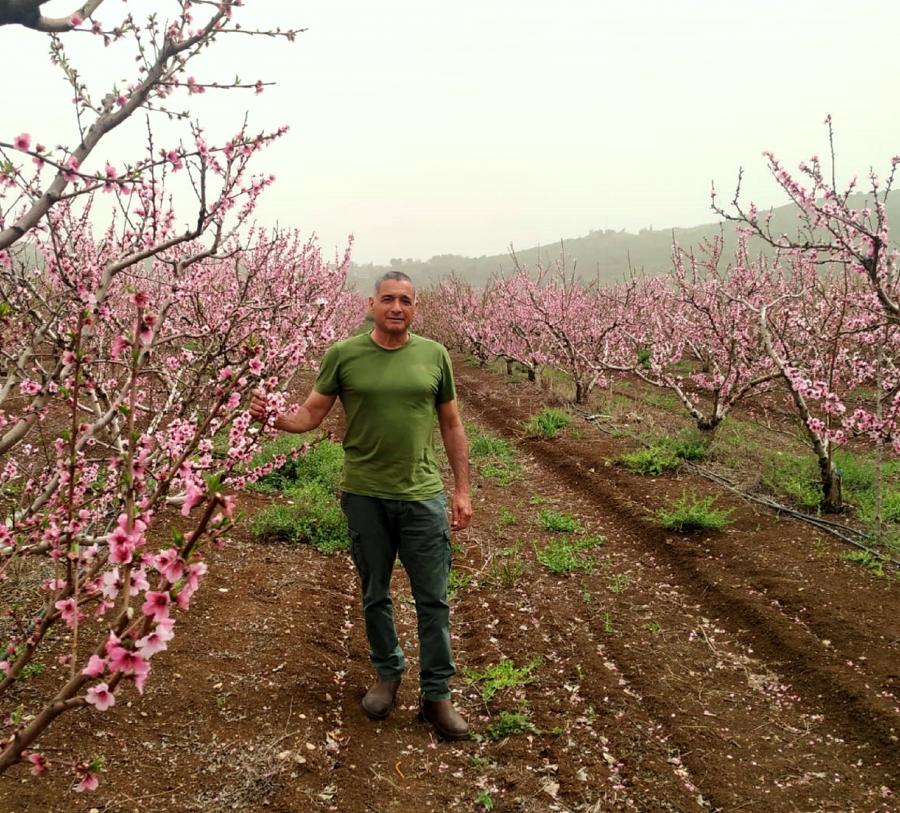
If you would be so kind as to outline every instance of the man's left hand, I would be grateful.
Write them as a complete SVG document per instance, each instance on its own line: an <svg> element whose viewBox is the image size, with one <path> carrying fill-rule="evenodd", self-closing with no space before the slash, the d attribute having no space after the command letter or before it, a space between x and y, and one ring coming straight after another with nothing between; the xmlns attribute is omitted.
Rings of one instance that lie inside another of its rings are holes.
<svg viewBox="0 0 900 813"><path fill-rule="evenodd" d="M451 526L451 530L461 530L466 528L470 523L472 516L472 509L470 497L467 493L460 493L454 492L452 499Z"/></svg>

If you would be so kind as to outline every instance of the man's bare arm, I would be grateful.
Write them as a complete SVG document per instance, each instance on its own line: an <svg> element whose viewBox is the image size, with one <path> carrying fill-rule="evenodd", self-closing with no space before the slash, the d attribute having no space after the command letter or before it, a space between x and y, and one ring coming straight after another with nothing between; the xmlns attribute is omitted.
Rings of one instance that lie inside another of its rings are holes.
<svg viewBox="0 0 900 813"><path fill-rule="evenodd" d="M458 531L469 526L472 514L469 486L468 446L462 422L459 415L456 399L437 405L438 420L443 441L454 476L455 485L452 501L452 527Z"/></svg>
<svg viewBox="0 0 900 813"><path fill-rule="evenodd" d="M273 425L278 430L294 433L303 433L317 428L333 406L337 396L333 395L325 395L313 390L303 403L292 408L277 418ZM254 418L261 420L266 416L266 402L265 395L261 390L255 390L251 396L250 411Z"/></svg>

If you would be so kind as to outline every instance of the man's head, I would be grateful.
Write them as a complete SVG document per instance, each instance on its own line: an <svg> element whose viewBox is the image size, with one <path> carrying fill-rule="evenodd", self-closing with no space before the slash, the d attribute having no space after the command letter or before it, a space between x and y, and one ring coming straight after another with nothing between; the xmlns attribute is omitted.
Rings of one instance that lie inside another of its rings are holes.
<svg viewBox="0 0 900 813"><path fill-rule="evenodd" d="M377 330L394 335L406 333L416 313L416 293L415 288L409 276L400 271L389 271L381 276L375 283L374 296L369 298L369 304Z"/></svg>

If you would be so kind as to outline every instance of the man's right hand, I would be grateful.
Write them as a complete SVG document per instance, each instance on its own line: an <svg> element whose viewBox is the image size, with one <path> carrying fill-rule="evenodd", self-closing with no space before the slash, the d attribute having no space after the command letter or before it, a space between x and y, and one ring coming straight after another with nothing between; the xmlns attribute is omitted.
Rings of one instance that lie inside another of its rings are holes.
<svg viewBox="0 0 900 813"><path fill-rule="evenodd" d="M254 389L251 394L251 398L249 406L249 410L253 418L260 421L265 420L267 413L267 396L265 391L261 389Z"/></svg>

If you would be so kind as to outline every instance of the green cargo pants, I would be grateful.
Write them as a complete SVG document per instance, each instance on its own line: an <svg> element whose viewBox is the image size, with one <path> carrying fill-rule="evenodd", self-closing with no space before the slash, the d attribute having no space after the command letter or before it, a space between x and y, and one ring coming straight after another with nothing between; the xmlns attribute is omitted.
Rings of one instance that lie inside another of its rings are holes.
<svg viewBox="0 0 900 813"><path fill-rule="evenodd" d="M341 504L348 521L352 556L360 578L365 626L370 648L370 657L381 679L398 680L407 666L394 625L390 584L395 562L398 556L410 579L417 616L420 660L420 686L423 697L429 700L450 699L449 680L455 673L450 646L448 597L447 592L451 553L446 498L442 495L428 500L393 500L345 493L341 496Z"/></svg>

